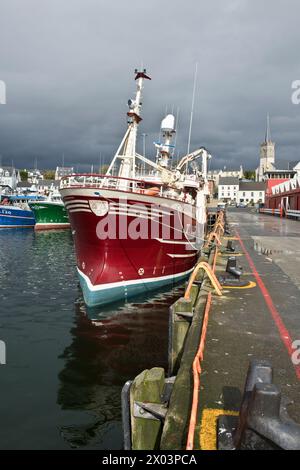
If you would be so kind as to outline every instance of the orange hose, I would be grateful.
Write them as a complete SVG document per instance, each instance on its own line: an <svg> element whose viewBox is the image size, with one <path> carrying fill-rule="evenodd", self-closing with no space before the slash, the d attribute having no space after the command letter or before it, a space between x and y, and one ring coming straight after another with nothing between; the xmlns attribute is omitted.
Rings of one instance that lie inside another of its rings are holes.
<svg viewBox="0 0 300 470"><path fill-rule="evenodd" d="M212 285L216 291L218 295L222 296L222 288L218 280L215 275L213 270L207 262L201 261L203 262L198 263L194 269L194 270L191 275L185 292L184 299L186 300L190 300L190 294L193 284L200 269L204 270L208 276L210 280Z"/></svg>
<svg viewBox="0 0 300 470"><path fill-rule="evenodd" d="M214 254L213 264L212 267L212 271L215 273L216 264L218 252L218 247L216 246Z"/></svg>
<svg viewBox="0 0 300 470"><path fill-rule="evenodd" d="M201 363L203 359L205 343L206 338L208 321L211 304L211 300L212 296L210 291L208 295L206 304L205 309L203 322L200 341L199 347L193 362L193 378L194 382L193 391L193 396L188 435L187 441L186 450L193 450L194 446L194 439L199 399L200 383L201 367Z"/></svg>
<svg viewBox="0 0 300 470"><path fill-rule="evenodd" d="M221 243L220 239L218 235L215 231L214 231L210 233L208 238L207 241L206 246L211 242L212 238L215 238L217 242L218 245L221 245Z"/></svg>
<svg viewBox="0 0 300 470"><path fill-rule="evenodd" d="M201 367L201 363L203 360L205 344L206 337L208 324L209 314L211 306L212 296L211 292L209 292L207 298L204 314L200 340L199 346L195 357L193 363L193 395L191 412L189 426L186 448L186 450L194 450L194 440L198 409L199 400L200 384L200 379L202 370ZM215 271L218 253L218 246L216 246L215 249L212 267L212 272L215 273ZM219 220L216 225L218 229ZM223 219L223 212L222 215L220 218Z"/></svg>

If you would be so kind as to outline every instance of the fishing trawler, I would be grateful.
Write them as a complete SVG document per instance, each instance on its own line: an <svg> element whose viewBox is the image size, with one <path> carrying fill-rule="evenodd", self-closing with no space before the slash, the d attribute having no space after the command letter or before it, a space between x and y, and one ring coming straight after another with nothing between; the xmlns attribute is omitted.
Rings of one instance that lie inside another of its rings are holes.
<svg viewBox="0 0 300 470"><path fill-rule="evenodd" d="M33 212L29 209L28 202L33 199L37 199L37 196L15 195L4 195L0 204L0 228L19 228L33 228L35 224L35 220Z"/></svg>
<svg viewBox="0 0 300 470"><path fill-rule="evenodd" d="M141 104L143 82L150 79L145 70L134 72L137 88L135 99L128 101L129 110L127 114L128 128L114 157L105 175L85 174L68 176L61 180L60 192L68 212L75 243L78 273L85 302L89 306L103 305L121 299L125 300L136 295L184 280L192 272L202 242L206 220L206 176L207 161L210 156L204 147L184 156L173 170L170 164L173 146L171 142L175 132L175 119L173 115L168 115L163 119L161 129L163 141L155 144L157 151L155 162L136 152L137 129L141 120ZM202 158L202 169L195 168L195 160ZM137 172L137 161L149 171ZM194 168L191 173L188 165L194 162Z"/></svg>
<svg viewBox="0 0 300 470"><path fill-rule="evenodd" d="M65 208L59 192L53 190L45 200L41 201L33 201L29 202L29 206L34 214L36 223L35 226L35 230L65 229L70 228L70 225L67 212Z"/></svg>

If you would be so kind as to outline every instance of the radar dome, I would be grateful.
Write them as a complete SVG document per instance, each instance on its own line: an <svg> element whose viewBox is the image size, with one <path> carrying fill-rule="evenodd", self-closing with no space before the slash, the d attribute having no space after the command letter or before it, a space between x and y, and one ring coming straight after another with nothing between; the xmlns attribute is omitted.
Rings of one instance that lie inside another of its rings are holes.
<svg viewBox="0 0 300 470"><path fill-rule="evenodd" d="M161 130L164 132L174 132L175 130L175 119L174 115L170 114L169 114L162 120L161 125Z"/></svg>

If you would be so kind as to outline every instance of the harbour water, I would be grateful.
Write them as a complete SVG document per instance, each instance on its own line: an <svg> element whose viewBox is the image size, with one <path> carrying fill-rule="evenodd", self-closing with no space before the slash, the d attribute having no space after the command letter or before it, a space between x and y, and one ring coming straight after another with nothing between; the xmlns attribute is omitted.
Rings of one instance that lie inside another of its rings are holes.
<svg viewBox="0 0 300 470"><path fill-rule="evenodd" d="M72 237L70 231L53 231L36 233L30 230L0 230L0 340L6 341L7 365L0 365L0 449L122 449L122 439L120 394L123 384L143 370L155 366L167 367L168 306L180 295L180 288L165 293L153 294L148 299L140 300L125 305L121 303L106 308L89 310L84 306L76 274Z"/></svg>

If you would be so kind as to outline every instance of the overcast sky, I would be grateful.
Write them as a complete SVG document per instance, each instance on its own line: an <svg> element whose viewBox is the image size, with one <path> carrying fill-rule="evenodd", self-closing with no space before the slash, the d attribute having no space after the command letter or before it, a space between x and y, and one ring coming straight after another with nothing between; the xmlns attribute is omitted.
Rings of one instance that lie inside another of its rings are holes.
<svg viewBox="0 0 300 470"><path fill-rule="evenodd" d="M195 63L199 62L191 149L205 145L213 155L213 167L237 167L254 168L258 165L259 146L264 137L267 111L270 113L272 138L276 143L276 157L286 161L300 159L300 107L291 103L291 82L300 78L299 44L300 34L299 22L300 4L298 0L136 0L0 0L0 79L7 83L7 105L0 105L0 152L3 164L10 164L12 159L17 167L32 167L36 157L40 168L52 168L61 163L63 152L66 165L98 165L101 151L102 160L110 161L126 129L127 99L134 96L135 86L133 70L142 63L153 80L145 83L143 106L143 120L139 130L148 134L146 140L148 157L154 157L153 141L157 138L161 119L166 109L180 109L177 148L182 155L186 153ZM142 136L137 143L142 152Z"/></svg>

